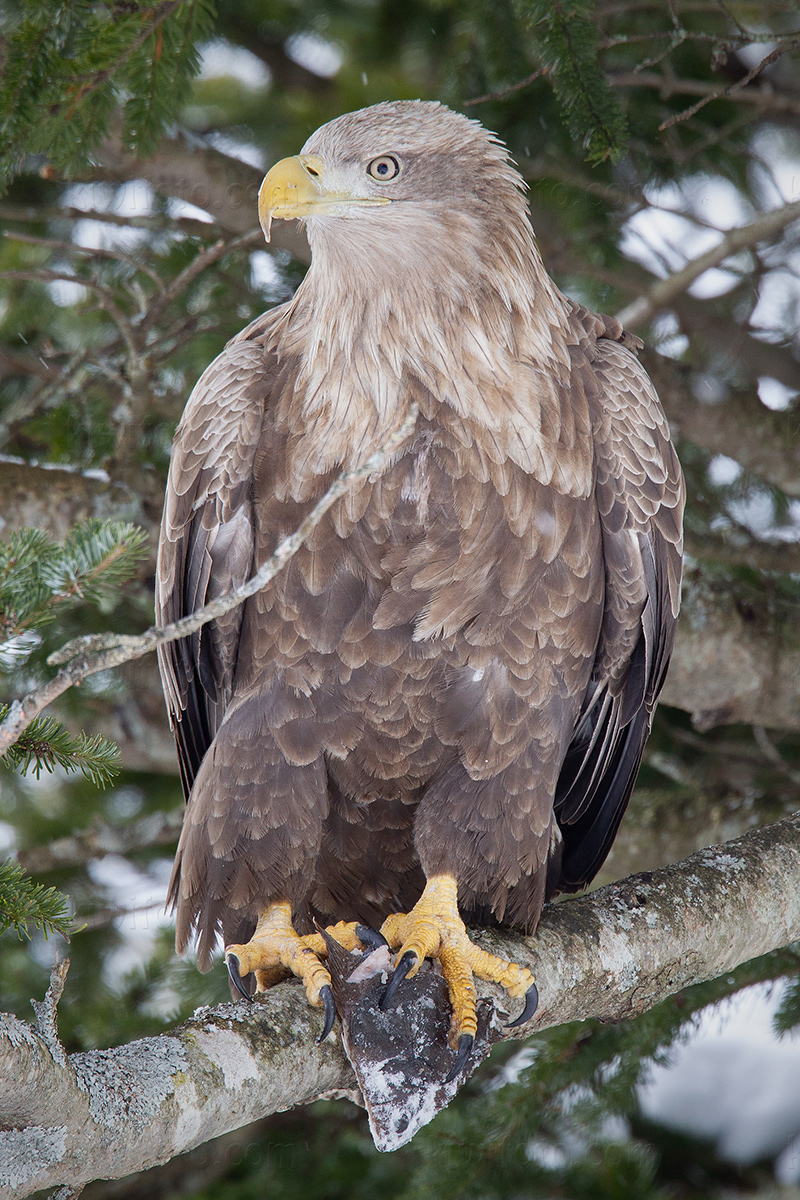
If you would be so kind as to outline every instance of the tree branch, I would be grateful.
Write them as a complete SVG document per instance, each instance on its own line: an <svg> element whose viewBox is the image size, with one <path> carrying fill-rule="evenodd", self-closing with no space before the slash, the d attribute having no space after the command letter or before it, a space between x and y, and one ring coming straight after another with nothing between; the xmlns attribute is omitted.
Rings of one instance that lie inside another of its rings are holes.
<svg viewBox="0 0 800 1200"><path fill-rule="evenodd" d="M50 665L66 664L53 679L11 704L9 713L0 726L0 757L4 754L40 712L67 690L91 675L139 658L163 644L181 639L228 612L259 591L278 573L302 546L328 510L356 481L384 471L393 455L412 433L418 414L418 406L412 405L404 421L364 463L340 474L293 534L281 541L274 552L243 585L231 589L199 610L163 628L152 626L141 635L91 635L74 639L49 656Z"/></svg>
<svg viewBox="0 0 800 1200"><path fill-rule="evenodd" d="M768 112L781 112L800 116L800 96L785 93L781 88L739 90L721 89L715 84L701 80L680 79L668 74L641 71L643 72L610 72L607 77L612 85L620 88L641 87L656 90L664 100L676 95L697 95L704 98L704 104L716 99L723 99L751 104Z"/></svg>
<svg viewBox="0 0 800 1200"><path fill-rule="evenodd" d="M776 540L759 541L754 537L744 542L729 541L720 534L684 532L684 549L693 557L733 566L747 566L755 570L772 572L800 574L800 541L783 542Z"/></svg>
<svg viewBox="0 0 800 1200"><path fill-rule="evenodd" d="M687 290L697 278L740 250L750 248L781 231L794 221L800 218L800 200L761 214L752 222L727 232L716 246L685 264L680 270L654 284L646 294L627 306L617 315L617 319L628 328L640 327L659 311L668 306L671 299Z"/></svg>
<svg viewBox="0 0 800 1200"><path fill-rule="evenodd" d="M43 845L34 846L17 852L16 859L26 871L36 874L59 869L83 866L92 859L110 854L127 855L143 849L164 845L175 845L180 834L184 815L183 807L169 812L154 812L123 824L116 825L104 824L77 831Z"/></svg>
<svg viewBox="0 0 800 1200"><path fill-rule="evenodd" d="M687 292L674 298L671 306L677 317L682 331L691 336L700 334L709 347L716 351L724 345L726 357L746 372L754 381L761 376L771 376L791 389L797 390L800 377L800 363L788 340L783 343L769 342L756 335L752 328L737 322L733 315L727 315L713 299L701 300ZM723 298L728 309L732 298L730 294ZM754 394L753 403L759 403Z"/></svg>
<svg viewBox="0 0 800 1200"><path fill-rule="evenodd" d="M4 536L26 527L39 528L55 540L63 541L75 525L89 518L124 520L157 528L155 514L149 519L141 499L127 487L98 470L86 470L61 463L37 463L13 456L0 454L0 470L3 482L0 510L0 529Z"/></svg>
<svg viewBox="0 0 800 1200"><path fill-rule="evenodd" d="M680 113L673 116L661 123L658 132L662 132L678 123L687 121L711 101L718 99L729 99L745 93L743 89L761 75L764 70L775 62L785 53L798 46L798 37L788 36L772 49L759 63L755 65L740 78L714 93L704 97Z"/></svg>
<svg viewBox="0 0 800 1200"><path fill-rule="evenodd" d="M112 1049L67 1056L54 1037L54 995L49 993L36 1029L11 1015L0 1017L0 1123L4 1164L0 1171L0 1200L16 1200L37 1189L60 1185L77 1186L95 1177L116 1178L167 1161L180 1153L273 1112L353 1089L354 1079L336 1030L324 1045L317 1045L320 1014L309 1007L300 986L285 984L271 989L258 1004L232 1003L198 1011L192 1019L171 1032ZM535 940L496 931L479 933L476 938L486 948L531 968L540 991L540 1008L535 1018L514 1036L522 1036L561 1023L592 1018L612 1022L636 1016L683 987L718 976L751 959L800 938L800 816L794 816L654 873L639 875L547 909ZM493 987L479 984L479 993L507 1005Z"/></svg>

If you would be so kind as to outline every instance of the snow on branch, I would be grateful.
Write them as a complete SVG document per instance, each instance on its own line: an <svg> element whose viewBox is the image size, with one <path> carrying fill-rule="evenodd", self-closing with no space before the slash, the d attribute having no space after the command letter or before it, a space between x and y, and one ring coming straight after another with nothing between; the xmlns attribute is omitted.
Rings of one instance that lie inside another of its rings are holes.
<svg viewBox="0 0 800 1200"><path fill-rule="evenodd" d="M272 988L257 1004L231 1003L198 1010L192 1019L168 1033L110 1049L67 1056L56 1036L55 1009L65 977L65 965L55 968L46 1001L36 1005L35 1027L11 1015L0 1015L0 1200L15 1200L43 1187L78 1187L94 1178L117 1178L167 1161L176 1155L265 1116L324 1096L353 1094L355 1081L336 1028L324 1045L317 1044L322 1014L308 1006L302 988L293 982ZM699 851L677 865L631 877L583 897L549 906L534 940L492 930L475 935L482 946L532 968L540 993L539 1012L516 1036L566 1022L590 1018L617 1020L635 1016L686 986L721 975L740 964L800 938L800 814L718 847ZM489 985L479 985L479 994L503 1000Z"/></svg>

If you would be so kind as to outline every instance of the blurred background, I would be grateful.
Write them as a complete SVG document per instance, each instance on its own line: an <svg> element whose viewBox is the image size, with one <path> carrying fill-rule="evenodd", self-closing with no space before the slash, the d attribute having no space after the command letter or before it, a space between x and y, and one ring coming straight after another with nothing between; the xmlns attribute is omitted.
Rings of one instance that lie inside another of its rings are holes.
<svg viewBox="0 0 800 1200"><path fill-rule="evenodd" d="M309 260L302 232L281 222L268 249L257 226L256 195L264 170L337 114L390 98L436 98L480 120L505 141L528 184L533 226L547 267L563 291L639 333L677 441L689 488L684 609L675 657L631 807L599 883L668 863L797 809L800 790L800 322L800 13L791 3L579 0L234 0L149 3L3 0L0 120L0 540L0 700L7 702L50 675L45 656L75 633L142 630L151 622L154 555L171 439L190 389L211 359L252 317L293 294ZM587 1022L548 1031L519 1046L498 1047L454 1104L402 1151L378 1157L360 1110L344 1101L319 1103L239 1131L137 1178L87 1187L86 1197L324 1198L389 1196L626 1198L800 1196L800 955L791 947L667 999L643 1018L616 1026ZM0 939L0 1008L28 1019L56 954L72 959L59 1025L68 1051L110 1046L162 1030L229 993L222 965L206 977L175 957L164 897L182 813L180 788L153 655L67 692L54 711L63 725L0 769L0 858L14 857L36 884L66 893L76 929L70 939L12 922ZM145 531L138 555L122 521Z"/></svg>

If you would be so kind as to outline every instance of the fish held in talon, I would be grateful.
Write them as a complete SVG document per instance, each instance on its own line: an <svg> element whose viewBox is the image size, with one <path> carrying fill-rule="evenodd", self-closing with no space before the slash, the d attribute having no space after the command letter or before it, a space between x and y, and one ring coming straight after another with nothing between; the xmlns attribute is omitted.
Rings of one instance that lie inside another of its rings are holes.
<svg viewBox="0 0 800 1200"><path fill-rule="evenodd" d="M179 952L196 938L199 967L207 970L221 940L236 995L299 979L327 1034L336 1011L382 1149L396 1148L455 1093L498 1034L476 995L476 980L492 979L521 1010L511 1028L534 1018L538 992L528 967L484 952L466 932L491 924L532 934L549 897L585 888L603 864L629 801L672 648L680 591L684 485L661 405L637 354L642 344L612 319L591 312L559 291L545 270L530 224L523 181L504 146L479 123L432 101L397 101L337 117L267 173L258 198L258 215L267 238L275 221L298 219L307 232L313 260L296 294L244 328L205 371L190 397L174 442L159 548L155 619L164 626L242 583L305 521L340 472L364 465L408 419L414 427L370 475L358 475L305 532L305 540L265 587L184 639L159 647L159 661L187 805L170 887Z"/></svg>

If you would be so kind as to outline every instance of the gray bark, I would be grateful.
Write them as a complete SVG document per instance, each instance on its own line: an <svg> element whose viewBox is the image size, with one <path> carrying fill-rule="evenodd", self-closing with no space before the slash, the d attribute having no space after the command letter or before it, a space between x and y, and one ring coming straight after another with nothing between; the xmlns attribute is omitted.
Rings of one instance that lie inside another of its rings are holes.
<svg viewBox="0 0 800 1200"><path fill-rule="evenodd" d="M316 1044L321 1015L308 1007L300 986L280 984L255 1005L240 1003L199 1010L190 1021L166 1034L113 1049L66 1056L55 1034L55 1007L65 973L56 969L47 1002L37 1006L36 1028L8 1014L0 1023L0 1200L15 1200L43 1187L78 1186L92 1178L116 1178L152 1166L263 1116L353 1088L354 1078L335 1029L325 1046ZM540 990L540 1011L516 1036L577 1019L618 1020L638 1015L681 988L719 975L752 958L800 938L800 816L794 816L654 873L634 876L583 897L548 907L535 940L493 931L476 935L483 946L531 968ZM479 986L479 994L493 996L503 1008L509 1007L495 988Z"/></svg>
<svg viewBox="0 0 800 1200"><path fill-rule="evenodd" d="M38 528L55 540L62 541L77 523L91 518L129 521L145 526L156 537L157 521L148 520L140 498L127 487L110 479L101 471L83 471L58 464L32 464L10 456L0 455L0 474L2 478L2 501L0 505L0 538L26 527Z"/></svg>

